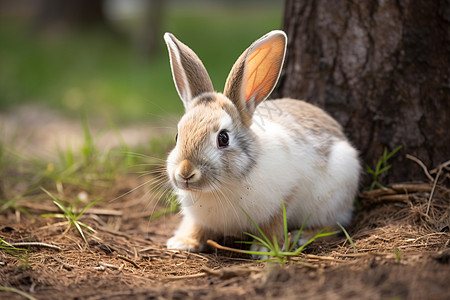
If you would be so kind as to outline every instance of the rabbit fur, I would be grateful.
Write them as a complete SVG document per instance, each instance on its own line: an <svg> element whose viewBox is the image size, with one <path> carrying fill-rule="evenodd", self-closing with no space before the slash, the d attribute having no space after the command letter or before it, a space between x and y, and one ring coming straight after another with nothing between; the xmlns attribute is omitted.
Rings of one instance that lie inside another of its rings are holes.
<svg viewBox="0 0 450 300"><path fill-rule="evenodd" d="M360 166L357 152L344 135L341 126L323 110L303 101L285 98L265 101L277 83L285 57L287 38L283 31L275 30L257 40L239 57L228 76L223 94L215 92L207 71L195 53L169 33L164 36L169 51L172 73L176 88L185 108L185 113L178 124L177 143L167 158L167 174L181 204L182 222L172 238L167 241L167 248L194 251L204 250L207 239L222 236L239 236L244 232L259 233L246 215L246 212L271 240L274 235L279 242L284 240L283 227L282 200L285 204L289 229L299 229L309 215L307 227L314 228L334 225L338 222L346 226L351 220L354 200L358 189Z"/></svg>

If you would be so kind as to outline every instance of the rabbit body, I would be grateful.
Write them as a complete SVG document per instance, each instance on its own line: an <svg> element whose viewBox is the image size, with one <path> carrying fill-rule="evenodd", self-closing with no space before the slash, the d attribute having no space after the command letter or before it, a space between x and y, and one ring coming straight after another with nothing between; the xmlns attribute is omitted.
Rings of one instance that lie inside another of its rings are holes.
<svg viewBox="0 0 450 300"><path fill-rule="evenodd" d="M351 221L354 200L358 187L360 168L357 152L346 139L339 124L321 109L305 102L287 98L262 102L271 92L277 81L284 57L286 38L283 32L274 31L254 43L237 61L230 74L223 94L214 92L206 71L197 56L186 46L169 34L165 36L171 58L171 64L177 89L186 107L186 113L179 122L177 144L167 159L167 171L171 182L177 192L183 215L182 222L172 238L167 241L168 248L195 251L203 250L207 239L219 236L239 236L244 232L258 233L247 214L269 236L275 236L279 242L283 240L282 200L285 204L289 229L299 229L309 215L308 227L324 227L339 222L345 225ZM257 55L265 55L260 60ZM268 59L269 67L265 66Z"/></svg>

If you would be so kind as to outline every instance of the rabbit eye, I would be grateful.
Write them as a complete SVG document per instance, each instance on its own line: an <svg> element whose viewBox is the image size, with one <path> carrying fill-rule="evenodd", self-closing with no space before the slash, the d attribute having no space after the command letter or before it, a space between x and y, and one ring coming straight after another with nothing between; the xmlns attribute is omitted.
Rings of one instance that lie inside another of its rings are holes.
<svg viewBox="0 0 450 300"><path fill-rule="evenodd" d="M228 133L224 130L220 131L217 137L217 144L219 149L227 147L229 144L229 137Z"/></svg>
<svg viewBox="0 0 450 300"><path fill-rule="evenodd" d="M175 142L177 142L178 138L178 133L177 133L175 138Z"/></svg>

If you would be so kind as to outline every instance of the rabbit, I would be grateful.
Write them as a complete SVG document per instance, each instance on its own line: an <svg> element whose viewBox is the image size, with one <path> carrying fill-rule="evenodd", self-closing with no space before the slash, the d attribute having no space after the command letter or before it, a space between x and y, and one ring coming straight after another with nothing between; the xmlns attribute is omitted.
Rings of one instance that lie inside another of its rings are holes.
<svg viewBox="0 0 450 300"><path fill-rule="evenodd" d="M280 76L286 52L287 36L282 30L273 30L254 42L237 60L229 73L223 93L215 92L207 71L198 56L171 33L165 33L164 38L168 48L171 69L176 89L184 105L185 112L177 126L178 131L175 148L168 155L166 167L169 180L177 195L183 218L173 237L167 240L167 248L198 252L204 250L208 239L229 236L241 236L244 231L259 234L250 217L272 241L273 236L282 243L284 235L282 202L284 202L289 229L299 229L309 216L306 226L310 228L321 228L339 223L345 226L351 222L354 200L359 186L360 164L357 151L346 138L340 125L329 115L321 109L303 101L286 98L264 101L272 92ZM262 251L267 249L254 243L250 249Z"/></svg>

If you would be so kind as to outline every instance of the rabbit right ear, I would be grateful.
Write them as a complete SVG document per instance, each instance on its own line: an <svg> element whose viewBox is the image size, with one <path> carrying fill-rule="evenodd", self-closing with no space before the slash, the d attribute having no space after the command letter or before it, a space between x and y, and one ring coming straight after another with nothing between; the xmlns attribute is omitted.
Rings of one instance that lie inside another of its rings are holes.
<svg viewBox="0 0 450 300"><path fill-rule="evenodd" d="M164 38L168 48L172 73L176 88L179 95L184 104L186 111L189 107L190 101L197 96L205 92L212 92L214 91L212 83L208 74L203 64L196 54L187 46L182 43L171 33L165 33Z"/></svg>
<svg viewBox="0 0 450 300"><path fill-rule="evenodd" d="M274 30L265 35L253 43L239 58L234 65L226 81L224 93L237 107L245 124L249 124L257 105L264 101L270 94L274 88L280 75L285 56L287 40L286 34L280 30Z"/></svg>

